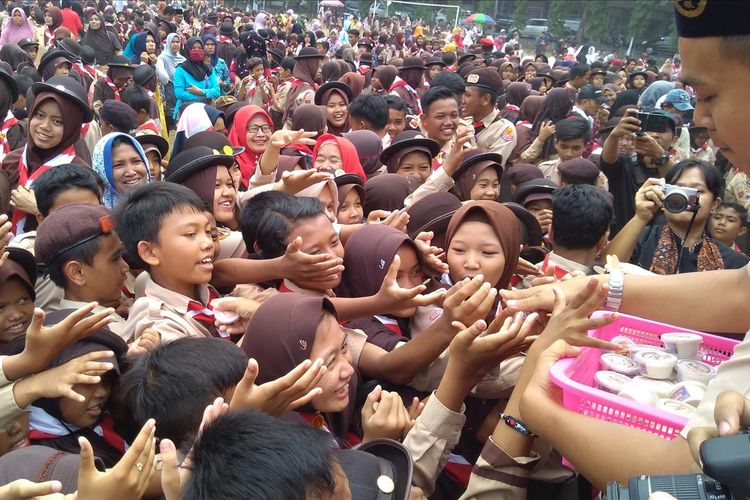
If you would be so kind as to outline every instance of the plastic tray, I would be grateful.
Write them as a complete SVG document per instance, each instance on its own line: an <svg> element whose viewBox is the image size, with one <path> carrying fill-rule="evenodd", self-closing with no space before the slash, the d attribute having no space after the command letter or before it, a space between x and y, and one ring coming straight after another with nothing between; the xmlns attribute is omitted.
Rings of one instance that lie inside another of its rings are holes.
<svg viewBox="0 0 750 500"><path fill-rule="evenodd" d="M578 358L567 358L559 361L550 369L550 379L563 390L563 407L581 414L645 430L667 439L672 439L683 429L687 422L687 418L629 400L594 387L594 375L600 369L599 360L602 350L593 348L584 348ZM639 344L646 344L662 347L660 335L669 332L689 332L701 335L704 339L699 352L699 359L712 365L717 365L730 357L739 341L673 326L628 315L620 314L617 321L600 329L590 331L588 335L604 340L609 340L619 335L627 336ZM611 313L599 310L591 316L596 317Z"/></svg>

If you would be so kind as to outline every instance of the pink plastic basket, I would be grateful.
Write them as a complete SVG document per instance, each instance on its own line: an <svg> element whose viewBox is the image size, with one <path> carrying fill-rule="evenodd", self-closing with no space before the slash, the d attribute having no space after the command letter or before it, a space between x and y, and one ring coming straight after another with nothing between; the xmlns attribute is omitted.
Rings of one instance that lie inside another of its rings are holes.
<svg viewBox="0 0 750 500"><path fill-rule="evenodd" d="M600 369L599 360L602 349L584 348L578 358L567 358L559 361L550 369L550 379L563 390L563 406L584 415L645 430L667 439L673 439L687 423L687 418L648 406L642 405L594 387L594 375ZM639 344L662 346L660 335L669 332L687 332L699 334L704 338L699 354L702 361L716 366L731 356L738 341L621 314L617 321L600 329L590 331L588 335L608 341L619 335L627 336ZM593 313L592 318L611 313L601 311Z"/></svg>

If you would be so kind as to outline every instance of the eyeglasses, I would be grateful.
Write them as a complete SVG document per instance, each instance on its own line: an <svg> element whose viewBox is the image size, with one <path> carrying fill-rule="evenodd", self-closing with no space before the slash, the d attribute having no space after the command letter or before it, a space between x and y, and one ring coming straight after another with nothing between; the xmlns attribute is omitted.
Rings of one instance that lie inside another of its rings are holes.
<svg viewBox="0 0 750 500"><path fill-rule="evenodd" d="M252 125L247 128L248 132L252 134L256 134L260 131L261 131L265 134L267 134L271 133L271 127L267 125L260 126L254 125Z"/></svg>

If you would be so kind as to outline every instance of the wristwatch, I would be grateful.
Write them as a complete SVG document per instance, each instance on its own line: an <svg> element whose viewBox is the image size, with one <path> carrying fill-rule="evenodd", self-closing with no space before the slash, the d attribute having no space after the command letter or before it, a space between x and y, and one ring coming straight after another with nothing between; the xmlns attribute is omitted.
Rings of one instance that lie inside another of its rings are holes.
<svg viewBox="0 0 750 500"><path fill-rule="evenodd" d="M604 308L610 311L618 312L621 305L623 296L624 280L624 273L619 269L611 269L609 272L609 288Z"/></svg>
<svg viewBox="0 0 750 500"><path fill-rule="evenodd" d="M666 149L663 154L659 157L652 160L652 163L658 166L662 166L666 164L669 161L670 157L669 153Z"/></svg>

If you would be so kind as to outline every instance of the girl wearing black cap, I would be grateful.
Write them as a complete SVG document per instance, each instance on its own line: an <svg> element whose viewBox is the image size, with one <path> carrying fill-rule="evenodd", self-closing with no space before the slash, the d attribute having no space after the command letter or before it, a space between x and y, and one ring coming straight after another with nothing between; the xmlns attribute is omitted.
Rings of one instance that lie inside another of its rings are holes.
<svg viewBox="0 0 750 500"><path fill-rule="evenodd" d="M69 77L55 77L44 83L37 83L31 88L36 94L36 98L29 112L29 130L25 146L9 153L3 160L3 169L8 173L7 180L0 181L0 199L7 212L11 191L20 185L27 189L40 174L49 169L62 164L75 163L86 166L90 162L78 156L75 146L81 138L82 123L91 121L93 114L88 105L85 91L79 83ZM19 210L15 210L13 216L15 235L24 232L27 214ZM34 224L33 218L29 218L29 223Z"/></svg>

